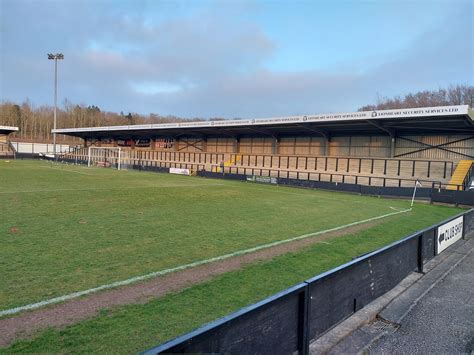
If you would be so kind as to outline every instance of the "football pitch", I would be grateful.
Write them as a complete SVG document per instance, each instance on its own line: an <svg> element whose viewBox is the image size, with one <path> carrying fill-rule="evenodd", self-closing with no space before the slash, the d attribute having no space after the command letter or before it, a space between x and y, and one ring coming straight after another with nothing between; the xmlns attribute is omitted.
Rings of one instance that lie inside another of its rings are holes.
<svg viewBox="0 0 474 355"><path fill-rule="evenodd" d="M262 184L136 171L118 171L110 169L54 164L42 161L0 161L0 229L1 233L0 264L2 271L0 275L0 312L73 293L136 278L153 273L168 272L237 255L268 247L283 241L290 243L296 239L309 238L329 230L348 228L355 224L376 220L380 239L353 247L339 249L344 251L341 262L369 249L403 237L405 233L416 230L458 213L460 209L422 204L418 204L409 212L409 201L387 199L326 191L301 189Z"/></svg>

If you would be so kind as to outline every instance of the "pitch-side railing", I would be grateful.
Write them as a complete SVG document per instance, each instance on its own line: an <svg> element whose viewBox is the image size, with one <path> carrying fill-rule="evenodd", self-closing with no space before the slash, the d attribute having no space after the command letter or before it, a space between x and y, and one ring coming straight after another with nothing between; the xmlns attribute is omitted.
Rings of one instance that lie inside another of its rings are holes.
<svg viewBox="0 0 474 355"><path fill-rule="evenodd" d="M391 289L412 272L423 272L424 264L442 250L440 229L453 228L458 231L456 238L471 238L474 234L474 210L470 210L444 221L411 234L402 239L307 280L258 302L148 350L143 354L174 353L227 353L246 354L250 353L287 354L295 353L308 354L310 341L319 337L343 320L362 308Z"/></svg>

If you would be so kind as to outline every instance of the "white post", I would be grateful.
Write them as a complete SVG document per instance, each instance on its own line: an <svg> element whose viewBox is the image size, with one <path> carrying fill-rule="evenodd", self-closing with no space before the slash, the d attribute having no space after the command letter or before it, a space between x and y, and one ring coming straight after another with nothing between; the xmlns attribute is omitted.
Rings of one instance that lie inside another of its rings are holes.
<svg viewBox="0 0 474 355"><path fill-rule="evenodd" d="M416 182L415 180L415 185L413 194L411 202L411 207L413 207L415 197L418 184L418 179Z"/></svg>
<svg viewBox="0 0 474 355"><path fill-rule="evenodd" d="M118 170L121 170L121 149L119 146L118 153Z"/></svg>
<svg viewBox="0 0 474 355"><path fill-rule="evenodd" d="M55 58L55 67L54 86L54 120L53 122L54 130L56 130L57 120L57 59L59 58ZM54 158L56 161L56 132L54 132L53 135L53 152Z"/></svg>
<svg viewBox="0 0 474 355"><path fill-rule="evenodd" d="M88 167L90 167L91 159L91 147L88 147Z"/></svg>

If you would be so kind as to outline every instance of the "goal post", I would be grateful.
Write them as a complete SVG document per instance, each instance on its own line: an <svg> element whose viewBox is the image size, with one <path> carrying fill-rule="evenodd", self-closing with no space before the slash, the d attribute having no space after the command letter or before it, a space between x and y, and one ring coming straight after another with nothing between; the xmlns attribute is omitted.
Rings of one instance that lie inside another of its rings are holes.
<svg viewBox="0 0 474 355"><path fill-rule="evenodd" d="M115 164L118 170L121 170L122 160L122 152L120 147L89 147L88 150L88 164L87 162L88 167L92 166L107 167L114 167Z"/></svg>

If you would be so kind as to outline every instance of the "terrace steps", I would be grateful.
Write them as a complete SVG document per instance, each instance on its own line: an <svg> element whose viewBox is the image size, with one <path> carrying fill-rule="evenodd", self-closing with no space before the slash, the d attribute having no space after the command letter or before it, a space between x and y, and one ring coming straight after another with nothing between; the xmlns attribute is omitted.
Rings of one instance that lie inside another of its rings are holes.
<svg viewBox="0 0 474 355"><path fill-rule="evenodd" d="M458 185L462 185L466 176L470 170L471 166L474 162L473 160L461 160L458 164L448 184L447 189L452 190L456 190L458 189Z"/></svg>
<svg viewBox="0 0 474 355"><path fill-rule="evenodd" d="M224 168L232 166L236 164L242 160L242 155L236 154L237 155L233 155L223 163ZM222 167L220 166L214 166L210 168L212 172L222 172Z"/></svg>
<svg viewBox="0 0 474 355"><path fill-rule="evenodd" d="M231 166L224 171L227 173L233 173L251 175L257 175L308 180L314 180L330 182L345 183L353 183L365 185L380 186L407 187L414 187L416 180L422 181L425 187L438 187L442 184L446 184L447 180L419 179L409 176L392 175L376 173L371 174L363 173L345 172L330 170L312 170L277 168L247 167L237 166Z"/></svg>

